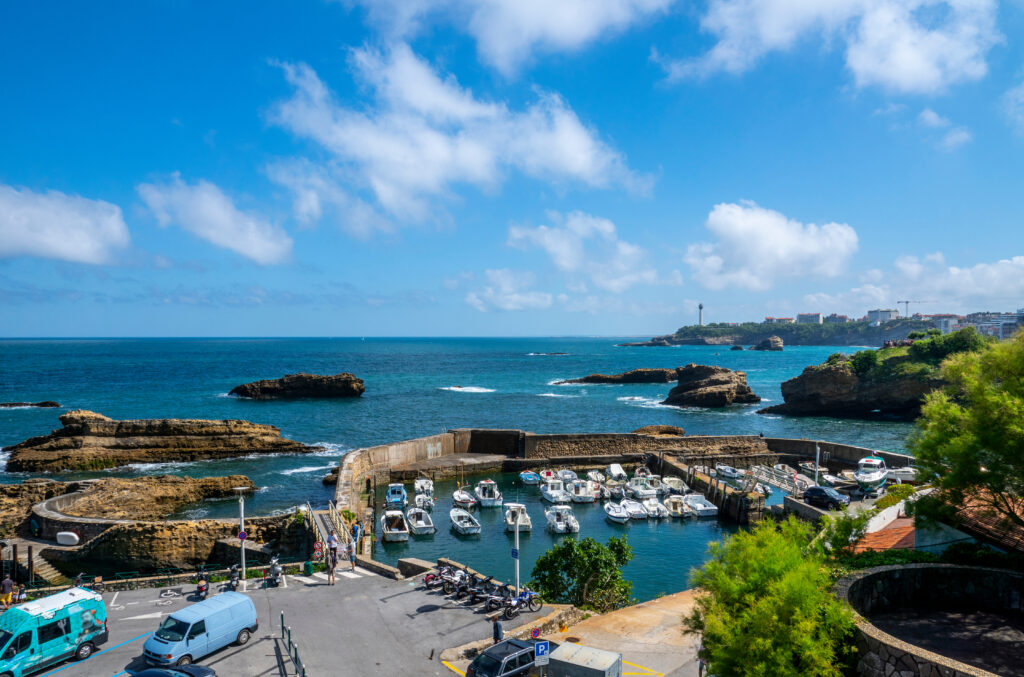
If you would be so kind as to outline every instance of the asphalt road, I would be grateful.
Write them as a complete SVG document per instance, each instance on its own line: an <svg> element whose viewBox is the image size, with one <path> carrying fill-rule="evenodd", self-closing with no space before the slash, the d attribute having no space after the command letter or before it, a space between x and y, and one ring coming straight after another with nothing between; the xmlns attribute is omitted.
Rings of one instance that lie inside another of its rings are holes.
<svg viewBox="0 0 1024 677"><path fill-rule="evenodd" d="M339 571L336 586L327 586L325 574L286 577L286 587L265 590L258 582L250 582L245 593L251 595L259 615L260 629L244 647L229 646L197 662L215 669L219 677L281 677L297 674L281 638L280 615L282 610L309 677L379 674L423 675L452 675L439 659L441 650L491 636L491 626L480 606L466 607L437 591L425 591L419 578L397 582L357 568L355 573ZM103 593L109 615L110 641L85 662L67 662L39 674L63 677L126 677L145 668L141 656L144 642L166 616L196 601L192 596L194 586ZM508 628L548 613L548 607L506 623Z"/></svg>

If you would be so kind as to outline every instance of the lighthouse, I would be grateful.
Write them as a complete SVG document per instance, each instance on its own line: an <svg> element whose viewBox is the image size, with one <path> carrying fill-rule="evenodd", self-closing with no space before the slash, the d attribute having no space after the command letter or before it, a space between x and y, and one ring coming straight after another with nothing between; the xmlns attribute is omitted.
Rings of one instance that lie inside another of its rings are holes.
<svg viewBox="0 0 1024 677"><path fill-rule="evenodd" d="M703 307L704 309L703 303L699 303L698 307L699 309L699 326L703 326Z"/></svg>

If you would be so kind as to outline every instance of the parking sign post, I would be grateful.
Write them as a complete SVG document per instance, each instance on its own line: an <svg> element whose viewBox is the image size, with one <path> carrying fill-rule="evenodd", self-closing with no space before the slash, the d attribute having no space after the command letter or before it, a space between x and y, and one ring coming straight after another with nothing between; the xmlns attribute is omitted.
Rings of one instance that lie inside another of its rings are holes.
<svg viewBox="0 0 1024 677"><path fill-rule="evenodd" d="M549 654L550 646L549 642L545 640L536 642L535 647L535 659L534 666L547 666L549 663Z"/></svg>

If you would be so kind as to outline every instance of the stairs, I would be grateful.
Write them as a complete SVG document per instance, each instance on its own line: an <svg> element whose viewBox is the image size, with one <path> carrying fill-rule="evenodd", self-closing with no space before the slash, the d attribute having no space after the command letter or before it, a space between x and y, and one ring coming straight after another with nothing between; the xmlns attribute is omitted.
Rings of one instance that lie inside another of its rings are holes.
<svg viewBox="0 0 1024 677"><path fill-rule="evenodd" d="M71 580L58 571L37 553L35 553L32 562L34 576L45 580L50 586L58 586L71 584Z"/></svg>
<svg viewBox="0 0 1024 677"><path fill-rule="evenodd" d="M26 559L29 545L33 545L34 549L32 561L33 574L37 581L41 579L51 586L69 585L72 580L62 574L40 555L40 550L44 547L62 547L60 546L53 546L49 543L40 541L31 541L20 538L5 539L7 544L2 551L5 572L9 570L10 562L12 555L12 549L9 544L16 543L18 547L18 569L20 573L20 578L24 579L27 575L27 564Z"/></svg>

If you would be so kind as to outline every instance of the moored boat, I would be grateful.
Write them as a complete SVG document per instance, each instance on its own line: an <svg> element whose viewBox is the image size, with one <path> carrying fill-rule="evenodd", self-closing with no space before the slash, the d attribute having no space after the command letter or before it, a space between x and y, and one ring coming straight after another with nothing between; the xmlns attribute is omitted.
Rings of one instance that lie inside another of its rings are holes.
<svg viewBox="0 0 1024 677"><path fill-rule="evenodd" d="M596 482L600 484L606 481L605 475L598 470L592 470L587 472L586 476L588 480Z"/></svg>
<svg viewBox="0 0 1024 677"><path fill-rule="evenodd" d="M797 474L797 471L792 467L788 465L779 463L773 466L774 469L783 473L791 477Z"/></svg>
<svg viewBox="0 0 1024 677"><path fill-rule="evenodd" d="M417 493L414 499L415 507L423 510L432 511L435 503L434 496L422 493Z"/></svg>
<svg viewBox="0 0 1024 677"><path fill-rule="evenodd" d="M887 468L887 475L888 479L897 482L918 482L918 472L917 468L910 466L903 466L905 467L891 468Z"/></svg>
<svg viewBox="0 0 1024 677"><path fill-rule="evenodd" d="M407 520L409 529L413 535L425 535L434 533L436 530L430 515L426 510L419 508L410 508L406 513Z"/></svg>
<svg viewBox="0 0 1024 677"><path fill-rule="evenodd" d="M829 486L834 486L844 481L840 477L830 474L826 473L819 476L819 482L824 485Z"/></svg>
<svg viewBox="0 0 1024 677"><path fill-rule="evenodd" d="M466 486L458 487L452 494L454 504L458 507L464 509L469 509L476 505L476 498L468 490L469 488L467 484Z"/></svg>
<svg viewBox="0 0 1024 677"><path fill-rule="evenodd" d="M717 476L729 479L740 479L745 475L745 471L723 464L716 464L715 468Z"/></svg>
<svg viewBox="0 0 1024 677"><path fill-rule="evenodd" d="M685 504L691 508L697 517L706 517L717 516L718 512L718 508L701 494L689 494L683 497Z"/></svg>
<svg viewBox="0 0 1024 677"><path fill-rule="evenodd" d="M568 503L572 500L571 496L565 489L562 480L558 479L553 479L541 485L541 494L544 499L552 503Z"/></svg>
<svg viewBox="0 0 1024 677"><path fill-rule="evenodd" d="M664 485L659 475L653 474L646 478L649 487L655 491L657 495L661 495L669 493L668 487Z"/></svg>
<svg viewBox="0 0 1024 677"><path fill-rule="evenodd" d="M572 502L577 503L594 503L596 496L597 484L588 480L580 480L578 479L570 482L566 485L571 497Z"/></svg>
<svg viewBox="0 0 1024 677"><path fill-rule="evenodd" d="M467 511L461 508L455 508L450 511L450 517L452 528L458 533L464 535L475 535L480 534L481 526L479 522Z"/></svg>
<svg viewBox="0 0 1024 677"><path fill-rule="evenodd" d="M414 481L414 489L416 494L424 494L432 496L434 492L434 486L433 481L429 478L420 477Z"/></svg>
<svg viewBox="0 0 1024 677"><path fill-rule="evenodd" d="M640 476L634 476L624 488L625 495L635 499L641 500L657 496L656 491L648 486L646 477Z"/></svg>
<svg viewBox="0 0 1024 677"><path fill-rule="evenodd" d="M547 482L553 479L558 479L558 474L554 471L550 469L544 469L538 473L540 477L542 483Z"/></svg>
<svg viewBox="0 0 1024 677"><path fill-rule="evenodd" d="M532 530L532 522L524 504L518 503L507 503L504 519L507 533L516 531L516 522L518 518L518 530L528 532Z"/></svg>
<svg viewBox="0 0 1024 677"><path fill-rule="evenodd" d="M666 507L655 497L645 499L642 503L643 507L647 511L650 518L664 518L669 516L669 513Z"/></svg>
<svg viewBox="0 0 1024 677"><path fill-rule="evenodd" d="M863 457L858 463L858 470L854 472L854 478L863 492L868 493L875 492L884 486L888 479L888 473L883 459L877 456Z"/></svg>
<svg viewBox="0 0 1024 677"><path fill-rule="evenodd" d="M626 483L622 480L616 479L609 479L604 486L611 498L620 499L623 497L623 490Z"/></svg>
<svg viewBox="0 0 1024 677"><path fill-rule="evenodd" d="M525 470L519 473L520 480L527 485L538 485L541 480L540 474L536 472L528 470Z"/></svg>
<svg viewBox="0 0 1024 677"><path fill-rule="evenodd" d="M620 505L627 513L630 519L638 520L639 519L648 519L648 513L641 503L637 501L629 499L623 499L620 503Z"/></svg>
<svg viewBox="0 0 1024 677"><path fill-rule="evenodd" d="M620 524L624 524L628 522L630 518L629 513L618 503L609 501L602 506L606 515L606 519L612 522Z"/></svg>
<svg viewBox="0 0 1024 677"><path fill-rule="evenodd" d="M575 533L579 533L579 524L573 513L571 506L565 505L555 505L545 511L548 529L554 533L558 534Z"/></svg>
<svg viewBox="0 0 1024 677"><path fill-rule="evenodd" d="M662 479L662 483L668 488L670 493L675 494L682 494L687 492L689 488L681 478L674 476L667 476Z"/></svg>
<svg viewBox="0 0 1024 677"><path fill-rule="evenodd" d="M670 517L679 518L693 516L692 510L690 510L686 504L682 495L673 494L665 498L664 505L668 512Z"/></svg>
<svg viewBox="0 0 1024 677"><path fill-rule="evenodd" d="M813 461L805 461L798 463L799 468L802 473L811 478L814 478L817 470L818 475L829 472L828 468L817 464Z"/></svg>
<svg viewBox="0 0 1024 677"><path fill-rule="evenodd" d="M410 532L408 523L404 513L400 510L386 510L381 516L380 520L381 530L381 537L383 542L399 542L408 541Z"/></svg>
<svg viewBox="0 0 1024 677"><path fill-rule="evenodd" d="M575 480L579 478L576 473L570 469L561 469L557 471L558 478L567 483Z"/></svg>
<svg viewBox="0 0 1024 677"><path fill-rule="evenodd" d="M652 474L650 470L645 466L641 465L642 466L638 466L634 472L634 477L648 477Z"/></svg>
<svg viewBox="0 0 1024 677"><path fill-rule="evenodd" d="M615 480L624 482L628 480L628 475L624 470L621 465L617 463L613 463L608 466L607 471L607 476L609 480Z"/></svg>
<svg viewBox="0 0 1024 677"><path fill-rule="evenodd" d="M407 492L403 485L399 483L392 483L388 485L385 496L386 507L404 510L408 503Z"/></svg>
<svg viewBox="0 0 1024 677"><path fill-rule="evenodd" d="M494 481L490 479L485 479L477 483L474 492L476 498L482 508L497 507L501 507L503 500L502 495Z"/></svg>

